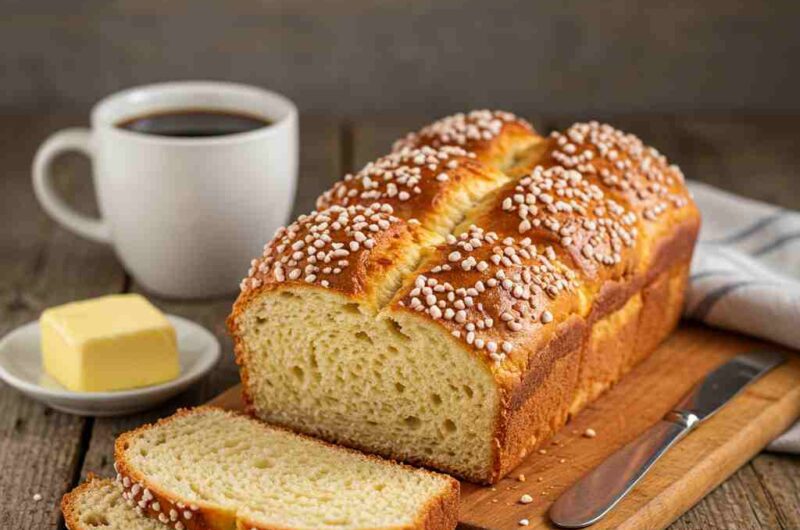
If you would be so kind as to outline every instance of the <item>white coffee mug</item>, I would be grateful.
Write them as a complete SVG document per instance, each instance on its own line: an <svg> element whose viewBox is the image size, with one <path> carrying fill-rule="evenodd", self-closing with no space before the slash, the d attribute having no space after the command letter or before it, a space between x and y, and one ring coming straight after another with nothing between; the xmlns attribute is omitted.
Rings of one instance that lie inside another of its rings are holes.
<svg viewBox="0 0 800 530"><path fill-rule="evenodd" d="M107 97L95 105L91 113L91 129L75 128L59 131L45 141L36 154L32 172L35 194L46 211L62 225L86 238L113 245L124 266L146 290L169 297L196 298L235 292L253 257L260 254L263 245L290 216L296 185L298 157L298 119L296 106L282 95L255 87L221 82L173 82L132 88ZM150 135L121 128L117 124L140 116L177 110L207 110L235 112L267 119L271 124L251 131L210 137L179 137ZM54 190L51 181L50 162L63 151L80 151L92 160L95 187L101 219L90 218L72 209Z"/></svg>

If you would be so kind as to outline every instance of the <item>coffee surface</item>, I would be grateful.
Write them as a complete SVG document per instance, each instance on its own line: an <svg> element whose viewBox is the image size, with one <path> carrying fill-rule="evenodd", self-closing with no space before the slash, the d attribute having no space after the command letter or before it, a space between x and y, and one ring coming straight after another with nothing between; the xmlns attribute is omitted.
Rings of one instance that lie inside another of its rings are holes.
<svg viewBox="0 0 800 530"><path fill-rule="evenodd" d="M179 137L210 137L227 135L251 131L270 125L272 121L252 115L227 111L192 109L190 110L168 111L139 116L122 121L117 124L119 128L144 134L160 136Z"/></svg>

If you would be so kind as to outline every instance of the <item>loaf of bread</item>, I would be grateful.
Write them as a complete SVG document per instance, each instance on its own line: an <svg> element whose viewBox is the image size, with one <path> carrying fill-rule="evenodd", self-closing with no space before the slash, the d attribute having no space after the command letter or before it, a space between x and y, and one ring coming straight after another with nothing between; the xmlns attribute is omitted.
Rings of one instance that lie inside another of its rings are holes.
<svg viewBox="0 0 800 530"><path fill-rule="evenodd" d="M328 528L345 530L366 529L452 530L457 524L459 483L450 477L382 460L270 426L249 417L210 406L181 411L168 418L121 435L115 443L115 466L124 499L138 515L156 520L177 530L284 529Z"/></svg>
<svg viewBox="0 0 800 530"><path fill-rule="evenodd" d="M649 354L676 325L700 218L679 169L636 137L595 122L577 124L543 138L526 122L506 112L477 111L445 118L396 142L391 153L341 180L319 198L316 210L279 230L253 263L228 321L240 367L247 409L262 419L349 446L441 470L475 482L495 483L585 406Z"/></svg>

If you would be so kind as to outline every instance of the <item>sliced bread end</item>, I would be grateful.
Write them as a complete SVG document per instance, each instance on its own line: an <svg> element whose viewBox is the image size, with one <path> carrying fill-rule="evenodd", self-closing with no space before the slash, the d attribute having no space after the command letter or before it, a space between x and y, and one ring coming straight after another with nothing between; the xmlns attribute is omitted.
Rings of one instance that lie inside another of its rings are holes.
<svg viewBox="0 0 800 530"><path fill-rule="evenodd" d="M85 482L63 496L61 506L67 530L167 530L167 527L154 520L142 516L122 498L122 486L111 479L98 478L90 474Z"/></svg>

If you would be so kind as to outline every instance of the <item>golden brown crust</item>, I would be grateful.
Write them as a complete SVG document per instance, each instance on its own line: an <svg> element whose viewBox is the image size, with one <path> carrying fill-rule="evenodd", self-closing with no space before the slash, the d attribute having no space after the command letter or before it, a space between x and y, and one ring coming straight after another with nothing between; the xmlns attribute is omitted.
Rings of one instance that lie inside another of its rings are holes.
<svg viewBox="0 0 800 530"><path fill-rule="evenodd" d="M65 520L65 524L68 530L82 530L77 511L78 499L88 490L96 486L96 482L100 482L104 481L93 474L89 472L85 482L63 495L60 505Z"/></svg>
<svg viewBox="0 0 800 530"><path fill-rule="evenodd" d="M548 340L553 328L549 323L559 314L567 315L580 310L574 274L557 257L550 247L538 247L527 238L509 238L474 227L457 236L450 236L445 244L438 246L398 292L391 306L392 311L409 311L425 315L445 328L465 346L486 359L495 371L497 379L512 379L524 369L528 361L527 352Z"/></svg>
<svg viewBox="0 0 800 530"><path fill-rule="evenodd" d="M679 262L656 278L653 284L634 294L629 300L634 302L587 326L585 321L579 319L562 325L559 334L563 339L552 342L540 351L541 357L554 359L526 373L535 383L527 387L520 385L505 404L496 435L500 452L491 475L479 482L495 483L512 470L529 454L536 450L562 427L568 419L612 386L652 352L659 343L671 333L678 321L689 261ZM664 289L664 285L670 285L669 292Z"/></svg>
<svg viewBox="0 0 800 530"><path fill-rule="evenodd" d="M111 527L122 527L123 522L109 518L105 520L97 521L91 521L94 514L82 522L79 510L80 499L83 495L94 489L112 488L121 494L123 489L120 484L116 483L114 479L108 478L101 478L91 473L88 473L85 481L62 497L61 507L64 517L66 526L68 530L94 530L99 525ZM153 527L170 528L153 521ZM133 507L129 505L130 510L135 513ZM97 514L101 516L108 514Z"/></svg>
<svg viewBox="0 0 800 530"><path fill-rule="evenodd" d="M431 500L425 507L419 521L412 525L412 528L423 530L432 530L451 529L456 528L458 521L460 493L460 484L453 478L446 493Z"/></svg>
<svg viewBox="0 0 800 530"><path fill-rule="evenodd" d="M596 296L590 313L584 318L572 317L558 326L553 339L536 350L519 384L508 388L502 408L505 413L498 422L497 437L501 454L488 481L495 482L516 466L525 455L536 449L546 437L542 433L554 434L566 421L568 412L572 416L614 384L652 351L674 328L680 316L688 268L699 225L699 218L689 218L683 224L674 227L671 237L661 239L649 269L616 281L606 281L601 294ZM572 388L567 384L558 385L543 397L540 389L560 377L556 372L556 361L563 358L580 359L575 369L576 383ZM567 406L540 408L537 404L548 400L556 401ZM624 318L625 307L631 310L633 318L628 320ZM637 296L642 303L636 306Z"/></svg>
<svg viewBox="0 0 800 530"><path fill-rule="evenodd" d="M616 296L621 303L662 268L665 255L667 264L681 259L693 245L699 218L678 169L634 137L595 123L574 125L563 134L556 133L528 159L518 165L532 168L518 181L507 184L489 197L466 219L470 227L438 246L396 294L392 310L414 309L447 329L468 349L491 364L500 386L508 390L517 385L541 348L548 343L558 324L573 315L602 317L611 285L627 286ZM670 241L668 252L661 250Z"/></svg>
<svg viewBox="0 0 800 530"><path fill-rule="evenodd" d="M146 424L120 435L115 441L114 456L117 479L123 486L123 496L139 514L155 519L178 530L227 530L235 526L239 527L244 523L237 518L236 513L218 509L211 503L181 499L157 487L140 472L129 465L125 456L130 439L155 426L166 424L180 417L193 415L211 409L222 411L225 415L246 417L251 421L258 421L247 415L211 406L202 406L189 409L180 409L170 417L160 419L153 424ZM447 476L412 467L402 463L391 461L336 445L277 426L262 424L265 429L276 429L361 458L388 465L396 465L414 472L434 475L446 481L448 489L440 495L433 497L424 508L418 520L410 529L450 530L455 527L457 520L460 486L457 480ZM277 530L282 527L260 525L247 520L246 525L247 529L268 530Z"/></svg>
<svg viewBox="0 0 800 530"><path fill-rule="evenodd" d="M497 423L494 467L490 477L465 477L477 481L495 481L518 460L514 455L532 449L531 436L540 438L562 423L570 407L574 410L597 393L587 388L590 373L598 371L595 388L606 388L655 347L678 316L685 279L679 276L670 282L669 295L660 297L670 307L654 310L644 294L666 292L655 287L667 270L685 266L690 259L699 226L699 212L690 197L679 169L670 165L662 155L633 136L595 122L575 125L542 140L528 124L510 115L481 111L445 118L396 143L395 150L429 147L457 146L475 154L468 159L485 164L488 172L504 171L512 180L484 196L480 204L466 212L466 220L442 243L430 245L421 264L405 280L390 302L388 311L412 312L441 326L492 371L503 401ZM628 304L635 306L638 295L643 306L628 311L649 315L634 322L617 317L618 323L604 321L608 336L589 344L595 325ZM236 331L236 320L248 298L244 292L229 321L250 410L253 404L247 394L246 350ZM535 400L559 402L544 426L542 411L532 409L532 396L553 383L548 377L561 381L551 393ZM420 193L420 202L401 217L427 218L436 208L435 192ZM637 351L623 346L622 334L643 334ZM580 359L581 365L570 371L563 358ZM605 359L602 352L611 347L620 351L618 357ZM423 458L418 463L453 472ZM661 319L658 325L649 323L650 318Z"/></svg>
<svg viewBox="0 0 800 530"><path fill-rule="evenodd" d="M171 417L158 420L155 424L145 424L132 431L121 434L116 440L114 450L115 469L117 473L117 480L123 487L123 499L140 515L155 519L178 530L219 530L231 528L235 521L235 514L226 513L211 506L190 502L185 499L176 498L152 484L144 475L129 465L125 456L129 439L153 426L169 422L176 417L191 414L190 409L180 409Z"/></svg>
<svg viewBox="0 0 800 530"><path fill-rule="evenodd" d="M529 454L549 440L567 422L571 403L579 382L579 370L582 352L582 342L586 329L584 321L576 317L560 326L559 333L549 345L542 349L542 361L539 367L528 372L524 381L529 385L524 393L520 393L507 399L497 423L495 437L498 448L490 475L479 480L484 483L495 483L508 473ZM519 402L514 403L516 397L520 397Z"/></svg>
<svg viewBox="0 0 800 530"><path fill-rule="evenodd" d="M645 146L634 136L625 134L610 127L592 122L588 124L575 124L564 133L555 132L544 146L536 150L535 156L514 168L522 178L501 190L497 199L478 215L476 223L501 234L527 236L538 242L547 242L555 246L556 252L586 280L604 281L610 278L618 278L635 270L648 268L648 255L643 253L641 247L644 243L657 243L661 235L681 220L697 216L680 172L676 166L669 166L663 156Z"/></svg>
<svg viewBox="0 0 800 530"><path fill-rule="evenodd" d="M475 154L477 160L489 166L503 170L511 166L515 161L519 153L524 149L530 148L541 139L530 123L508 112L484 110L477 110L466 113L459 113L443 118L407 135L393 144L393 151L424 146L439 148L445 146L459 147Z"/></svg>
<svg viewBox="0 0 800 530"><path fill-rule="evenodd" d="M377 278L382 278L398 262L403 262L410 249L432 246L440 241L430 232L448 232L476 200L508 181L499 162L486 163L487 159L513 160L531 145L542 140L527 122L505 112L476 111L470 114L448 117L406 138L394 152L367 165L356 175L346 177L317 200L318 209L279 230L265 247L263 255L253 260L247 277L241 283L241 293L232 313L259 293L279 286L308 284L334 290L353 298L369 297ZM231 333L235 335L235 326L230 319ZM479 138L472 138L475 128Z"/></svg>
<svg viewBox="0 0 800 530"><path fill-rule="evenodd" d="M371 162L354 175L348 174L317 199L317 210L321 211L333 205L345 206L356 205L369 206L376 203L390 205L394 216L407 220L416 219L423 226L435 231L439 228L450 230L453 223L447 223L454 205L472 200L474 196L509 181L504 174L476 161L474 154L459 147L445 146L438 149L426 146L416 148L407 147ZM472 189L478 193L469 193Z"/></svg>
<svg viewBox="0 0 800 530"><path fill-rule="evenodd" d="M427 236L416 222L408 222L393 215L392 206L377 204L369 206L353 205L345 207L336 205L321 211L302 216L288 227L279 229L272 241L267 244L263 256L252 261L248 277L241 283L243 297L259 291L287 285L305 285L334 290L355 298L365 297L374 291L373 279L384 275L408 246L421 244Z"/></svg>

